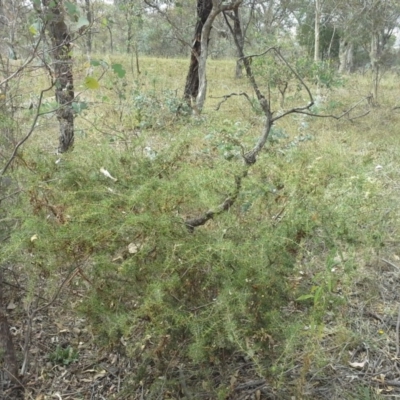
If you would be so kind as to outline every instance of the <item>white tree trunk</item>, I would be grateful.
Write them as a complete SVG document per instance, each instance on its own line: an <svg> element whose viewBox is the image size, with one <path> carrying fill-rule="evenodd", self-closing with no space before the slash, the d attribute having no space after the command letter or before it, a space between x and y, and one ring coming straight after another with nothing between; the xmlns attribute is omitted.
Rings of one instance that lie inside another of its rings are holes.
<svg viewBox="0 0 400 400"><path fill-rule="evenodd" d="M374 102L377 102L378 95L379 75L379 69L380 49L379 32L371 32L371 36L370 59L372 75L372 85L371 90Z"/></svg>
<svg viewBox="0 0 400 400"><path fill-rule="evenodd" d="M321 14L320 5L320 0L315 0L315 32L314 53L314 61L319 63L320 59L320 12Z"/></svg>
<svg viewBox="0 0 400 400"><path fill-rule="evenodd" d="M198 71L199 79L199 89L196 101L195 113L200 114L203 108L205 100L207 87L206 70L206 66L208 54L208 46L209 38L213 22L220 11L214 7L213 8L206 22L203 27L202 31L201 40L201 53L199 59Z"/></svg>
<svg viewBox="0 0 400 400"><path fill-rule="evenodd" d="M198 94L196 98L196 103L193 108L195 114L200 114L203 108L206 96L207 86L206 72L206 68L208 52L208 44L213 22L218 14L224 11L235 9L237 7L239 7L243 0L236 0L229 3L223 4L222 0L212 0L213 4L213 7L202 29L201 40L201 53L199 59L198 65L199 87Z"/></svg>

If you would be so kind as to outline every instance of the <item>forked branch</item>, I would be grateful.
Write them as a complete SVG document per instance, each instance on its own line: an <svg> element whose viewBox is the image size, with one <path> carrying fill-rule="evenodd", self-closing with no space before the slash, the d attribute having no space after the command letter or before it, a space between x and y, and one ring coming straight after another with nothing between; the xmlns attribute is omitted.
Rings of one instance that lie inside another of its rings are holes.
<svg viewBox="0 0 400 400"><path fill-rule="evenodd" d="M365 98L356 103L351 107L339 116L318 114L311 112L311 107L315 104L311 91L308 86L296 70L290 64L282 54L278 47L271 47L267 49L262 53L245 56L243 52L243 48L235 36L234 37L236 46L239 55L245 66L247 76L251 84L260 106L264 113L265 119L263 128L255 146L248 152L243 151L242 156L244 163L244 169L242 174L235 177L235 187L233 193L226 198L216 209L211 209L198 217L187 219L185 224L189 231L193 232L196 227L204 225L208 221L218 215L230 209L237 199L242 187L242 181L247 175L249 170L257 161L257 157L266 144L273 125L276 121L289 115L294 113L303 114L315 117L320 117L340 119L347 115L361 103ZM260 91L258 84L253 73L252 74L250 59L256 57L263 56L270 52L274 52L278 59L288 68L299 83L306 90L309 99L307 104L293 108L275 116L271 108L271 103L268 98ZM249 96L245 93L230 93L232 94L223 96L223 100L217 105L217 111L223 103L233 96L242 95L251 103ZM367 112L351 119L359 118L367 114Z"/></svg>

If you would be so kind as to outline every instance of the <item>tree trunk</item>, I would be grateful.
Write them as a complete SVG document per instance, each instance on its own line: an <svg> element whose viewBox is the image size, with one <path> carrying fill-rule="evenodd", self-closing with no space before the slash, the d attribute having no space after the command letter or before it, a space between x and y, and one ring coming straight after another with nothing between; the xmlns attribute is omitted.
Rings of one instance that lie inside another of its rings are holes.
<svg viewBox="0 0 400 400"><path fill-rule="evenodd" d="M204 105L206 95L207 87L206 71L206 67L208 52L208 46L209 38L213 23L216 17L221 11L213 8L204 25L202 30L201 41L201 52L199 57L198 66L198 77L199 81L198 92L196 99L196 112L201 113Z"/></svg>
<svg viewBox="0 0 400 400"><path fill-rule="evenodd" d="M315 0L315 31L314 52L314 61L319 63L320 59L320 0Z"/></svg>
<svg viewBox="0 0 400 400"><path fill-rule="evenodd" d="M91 30L92 20L92 14L90 0L85 0L86 12L86 16L89 24L89 28L86 31L86 42L87 50L88 54L91 54L92 48L92 34Z"/></svg>
<svg viewBox="0 0 400 400"><path fill-rule="evenodd" d="M354 47L353 43L350 42L343 38L341 38L339 44L339 73L343 73L342 74L346 73L348 74L352 72L353 68L353 55Z"/></svg>
<svg viewBox="0 0 400 400"><path fill-rule="evenodd" d="M2 367L0 370L0 391L3 384L3 379L17 383L18 381L18 367L17 360L13 343L6 314L4 309L3 286L3 271L0 266L0 363Z"/></svg>
<svg viewBox="0 0 400 400"><path fill-rule="evenodd" d="M65 22L62 4L62 0L42 0L44 5L52 44L52 55L54 62L55 84L55 94L58 107L56 114L60 125L59 152L63 153L73 148L74 141L74 116L72 107L72 103L74 98L73 76L71 52L71 39L67 26Z"/></svg>
<svg viewBox="0 0 400 400"><path fill-rule="evenodd" d="M197 0L197 20L193 42L191 52L189 71L187 76L186 81L184 92L184 98L190 105L192 99L196 99L198 94L199 88L199 80L198 69L200 56L202 51L201 44L201 40L203 27L207 20L211 12L212 8L212 0Z"/></svg>
<svg viewBox="0 0 400 400"><path fill-rule="evenodd" d="M109 24L107 24L107 28L109 32L110 40L110 53L113 54L113 39L111 27L110 28Z"/></svg>
<svg viewBox="0 0 400 400"><path fill-rule="evenodd" d="M244 42L244 36L242 31L241 26L239 11L239 7L238 7L234 9L234 17L233 34L235 37L235 42L239 45L241 49L241 53L243 54ZM238 60L236 64L236 78L241 78L242 74L242 70L243 62L242 60ZM239 52L237 56L240 56Z"/></svg>
<svg viewBox="0 0 400 400"><path fill-rule="evenodd" d="M371 32L371 36L370 59L372 75L372 86L371 90L374 102L377 102L378 95L379 75L379 71L380 49L380 38L378 32Z"/></svg>
<svg viewBox="0 0 400 400"><path fill-rule="evenodd" d="M133 30L131 18L128 13L127 20L128 29L127 34L127 45L126 50L127 54L130 54L131 52L132 42L133 34Z"/></svg>

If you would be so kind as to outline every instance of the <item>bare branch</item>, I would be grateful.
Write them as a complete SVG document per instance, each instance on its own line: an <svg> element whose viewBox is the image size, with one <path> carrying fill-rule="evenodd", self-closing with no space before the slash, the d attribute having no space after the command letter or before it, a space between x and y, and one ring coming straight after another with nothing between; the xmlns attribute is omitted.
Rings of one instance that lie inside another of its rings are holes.
<svg viewBox="0 0 400 400"><path fill-rule="evenodd" d="M31 126L26 136L21 140L16 145L10 158L3 169L0 173L0 177L3 176L15 158L19 149L30 137L34 131L39 117L47 113L47 112L40 113L40 107L42 103L44 94L45 93L53 88L53 84L52 82L51 86L45 89L40 92L39 101L37 107L36 113L31 125Z"/></svg>
<svg viewBox="0 0 400 400"><path fill-rule="evenodd" d="M12 74L0 82L0 87L1 87L7 83L8 81L12 79L24 70L33 60L37 55L37 50L41 41L40 37L32 51L32 53L18 69Z"/></svg>
<svg viewBox="0 0 400 400"><path fill-rule="evenodd" d="M236 96L244 96L249 102L254 109L254 105L252 103L250 98L247 93L243 92L239 93L232 93L228 95L225 95L221 97L216 97L210 96L210 98L216 98L214 99L222 98L224 99L220 102L218 104L215 109L217 111L219 110L221 105L225 102L231 97Z"/></svg>
<svg viewBox="0 0 400 400"><path fill-rule="evenodd" d="M191 48L191 44L186 41L183 37L180 32L181 31L177 26L171 19L166 12L161 9L157 4L155 4L148 0L144 0L144 3L148 5L150 7L154 9L161 15L162 15L174 30L175 31L177 40L181 43Z"/></svg>

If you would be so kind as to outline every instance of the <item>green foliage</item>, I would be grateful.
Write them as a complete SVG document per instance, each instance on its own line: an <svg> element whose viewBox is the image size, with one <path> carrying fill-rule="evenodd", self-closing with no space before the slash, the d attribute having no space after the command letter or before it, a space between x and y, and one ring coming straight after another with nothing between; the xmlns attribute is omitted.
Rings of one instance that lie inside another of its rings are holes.
<svg viewBox="0 0 400 400"><path fill-rule="evenodd" d="M291 70L276 54L271 52L261 57L255 57L252 64L254 73L261 83L267 86L269 91L274 94L273 100L278 98L280 107L284 107L284 103L288 93L293 98L301 98L301 94L305 89L300 80L299 77L308 85L312 84L320 87L331 89L342 85L344 80L339 76L335 66L329 61L314 62L311 58L299 56L291 51L284 51L284 57L296 73ZM263 114L259 106L256 102L253 107L258 114Z"/></svg>
<svg viewBox="0 0 400 400"><path fill-rule="evenodd" d="M77 361L79 357L78 351L69 346L68 346L64 348L58 345L54 352L50 353L49 358L49 360L55 364L60 364L66 366Z"/></svg>
<svg viewBox="0 0 400 400"><path fill-rule="evenodd" d="M310 58L299 58L296 62L296 70L300 76L309 81L322 87L330 88L340 86L342 85L342 78L338 74L336 67L329 61L325 61L315 62Z"/></svg>
<svg viewBox="0 0 400 400"><path fill-rule="evenodd" d="M320 32L320 48L322 60L337 59L339 54L339 41L340 37L338 32L332 24L321 21ZM297 33L297 38L300 45L305 47L310 57L314 56L315 30L315 19L309 14L304 22L298 26Z"/></svg>

